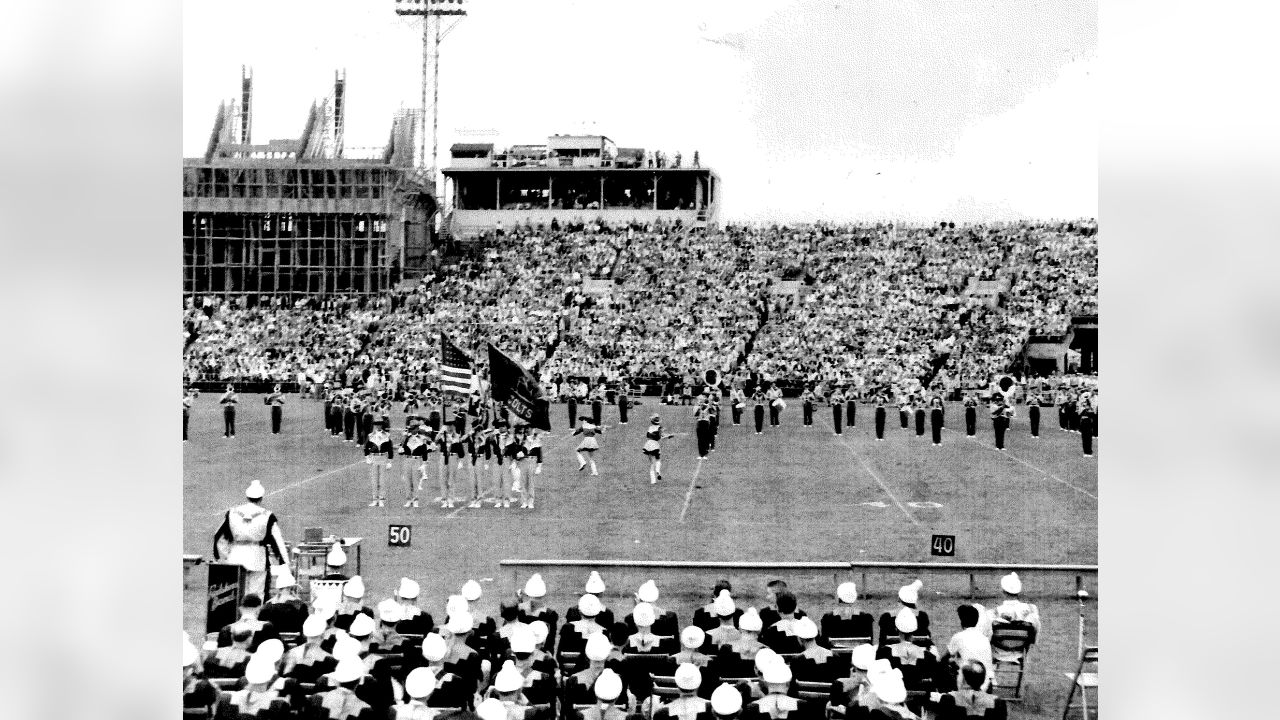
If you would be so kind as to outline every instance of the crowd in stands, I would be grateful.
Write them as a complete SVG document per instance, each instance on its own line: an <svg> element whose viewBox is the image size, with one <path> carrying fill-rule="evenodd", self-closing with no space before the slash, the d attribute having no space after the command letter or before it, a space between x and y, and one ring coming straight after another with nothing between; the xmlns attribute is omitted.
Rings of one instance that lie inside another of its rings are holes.
<svg viewBox="0 0 1280 720"><path fill-rule="evenodd" d="M536 573L510 601L482 602L481 584L469 580L442 610L419 606L420 584L403 577L394 595L375 603L367 595L362 577L344 575L345 554L336 545L326 562L328 593L314 589L308 602L300 598L297 581L286 567L275 575L273 598L243 597L239 618L198 646L184 633L184 709L187 717L348 719L477 716L483 720L769 719L918 718L926 709L938 718L967 717L1006 718L1003 684L991 682L999 664L1024 658L1040 630L1039 609L1021 599L1021 583L1015 572L1001 579L1004 601L991 609L971 603L956 607L957 632L944 635L945 615L922 608L919 580L899 589L897 605L876 617L860 605L856 585L846 581L820 606L803 608L784 580L769 581L765 603L749 606L726 579L716 582L706 603L683 616L667 607L653 579L631 592L608 594L603 577L594 570L570 607L551 608L546 582Z"/></svg>
<svg viewBox="0 0 1280 720"><path fill-rule="evenodd" d="M561 385L566 378L702 377L705 370L747 373L796 385L849 385L862 395L892 387L897 393L981 386L1011 367L1031 335L1064 334L1074 313L1097 313L1097 226L1091 222L1064 224L1022 223L968 226L895 227L887 224L740 227L704 231L674 226L608 228L601 223L512 227L489 238L465 257L443 263L415 288L369 297L310 298L286 304L276 298L248 307L241 302L187 299L185 370L189 381L246 379L348 384L346 379L373 375L406 387L434 381L441 330L482 363L489 340L533 369L547 385ZM976 283L1000 288L995 294L972 293Z"/></svg>

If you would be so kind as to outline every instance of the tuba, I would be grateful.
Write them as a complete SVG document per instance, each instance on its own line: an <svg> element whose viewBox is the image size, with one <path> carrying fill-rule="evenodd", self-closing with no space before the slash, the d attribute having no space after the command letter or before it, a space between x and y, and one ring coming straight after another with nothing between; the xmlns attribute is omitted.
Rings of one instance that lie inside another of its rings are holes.
<svg viewBox="0 0 1280 720"><path fill-rule="evenodd" d="M720 384L720 376L718 371L714 369L707 369L704 373L704 380L707 385L714 387L718 387Z"/></svg>

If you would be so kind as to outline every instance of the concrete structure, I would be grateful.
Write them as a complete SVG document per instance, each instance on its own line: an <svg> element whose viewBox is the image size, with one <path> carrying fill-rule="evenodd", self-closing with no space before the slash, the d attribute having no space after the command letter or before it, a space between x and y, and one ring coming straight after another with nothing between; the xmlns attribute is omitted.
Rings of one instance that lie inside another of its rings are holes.
<svg viewBox="0 0 1280 720"><path fill-rule="evenodd" d="M487 143L462 143L451 147L451 165L443 171L447 182L443 195L453 204L447 224L452 235L464 238L501 226L508 227L518 224L602 220L610 224L679 220L690 227L719 224L720 184L718 176L709 168L673 165L659 152L648 158L645 149L621 148L604 135L554 135L543 145L516 145L502 151Z"/></svg>

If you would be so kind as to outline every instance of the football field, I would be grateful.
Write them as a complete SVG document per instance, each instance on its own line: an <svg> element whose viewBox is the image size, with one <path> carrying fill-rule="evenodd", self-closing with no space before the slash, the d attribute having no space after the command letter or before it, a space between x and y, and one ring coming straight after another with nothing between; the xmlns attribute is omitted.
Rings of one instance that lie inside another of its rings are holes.
<svg viewBox="0 0 1280 720"><path fill-rule="evenodd" d="M1080 436L1059 430L1055 408L1043 408L1040 439L1031 438L1025 408L1019 406L1002 452L995 449L990 420L980 407L977 437L965 438L962 406L949 404L942 446L900 425L896 408L890 408L884 441L875 441L871 405L859 404L856 426L835 437L829 407L818 407L813 427L802 426L799 401L789 401L780 426L755 434L749 406L740 426L732 426L726 402L715 453L698 461L691 406L660 406L648 400L631 411L628 425L618 425L617 408L605 406L598 478L577 469L565 405L553 405L535 509L441 508L428 501L437 494L433 476L420 494L424 507L406 510L398 457L385 508L369 508L370 484L361 449L330 437L323 427L320 402L289 397L282 434L272 436L261 396L242 395L235 440L222 438L222 415L214 396L203 395L192 411L190 441L184 444L184 552L211 557L212 536L228 507L243 502L243 490L255 478L266 487L265 506L279 515L286 541L296 544L306 526L363 540L361 557L367 605L391 594L403 574L423 584L423 604L434 611L470 577L484 582L486 611L495 614L498 599L512 596L527 573L499 568L503 559L690 561L884 561L1097 564L1098 457L1082 458ZM1026 702L1013 709L1017 717L1059 716L1067 682L1062 673L1075 667L1078 617L1073 578L1027 573L1025 595L1040 606L1044 629L1030 659ZM740 604L760 603L767 579L785 577L811 614L834 601L832 572L605 571L607 605L625 607L636 586L653 576L663 590L664 602L687 620L717 577L731 578ZM954 609L968 594L968 576L922 575L921 605L934 619L936 642L959 630ZM874 614L895 606L897 588L916 574L885 572L869 574L861 605ZM640 453L649 416L656 412L677 437L663 441L663 480L650 485L647 457ZM546 571L551 605L562 610L576 600L588 571L563 569ZM195 637L203 632L203 568L196 568L186 593L185 626ZM955 535L955 558L930 558L933 534ZM388 525L412 525L411 547L388 547ZM984 573L977 580L984 605L994 605L999 573ZM1096 603L1086 606L1087 642L1096 642ZM392 417L397 441L403 419Z"/></svg>

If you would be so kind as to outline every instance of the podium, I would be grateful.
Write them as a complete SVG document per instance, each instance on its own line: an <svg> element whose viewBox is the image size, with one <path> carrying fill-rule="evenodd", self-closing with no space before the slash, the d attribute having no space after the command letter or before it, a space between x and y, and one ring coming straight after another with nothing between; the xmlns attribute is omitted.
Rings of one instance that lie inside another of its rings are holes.
<svg viewBox="0 0 1280 720"><path fill-rule="evenodd" d="M363 538L341 538L331 536L318 542L302 542L292 548L291 557L294 575L297 581L300 594L305 591L308 602L314 602L311 591L313 582L326 582L320 579L325 575L325 559L335 543L339 543L348 557L348 563L346 567L350 568L350 560L354 554L355 565L354 572L346 573L350 576L361 574L361 542Z"/></svg>
<svg viewBox="0 0 1280 720"><path fill-rule="evenodd" d="M209 562L208 567L208 574L206 616L206 633L216 633L222 628L235 622L239 616L239 608L245 589L246 571L240 565L221 562Z"/></svg>

